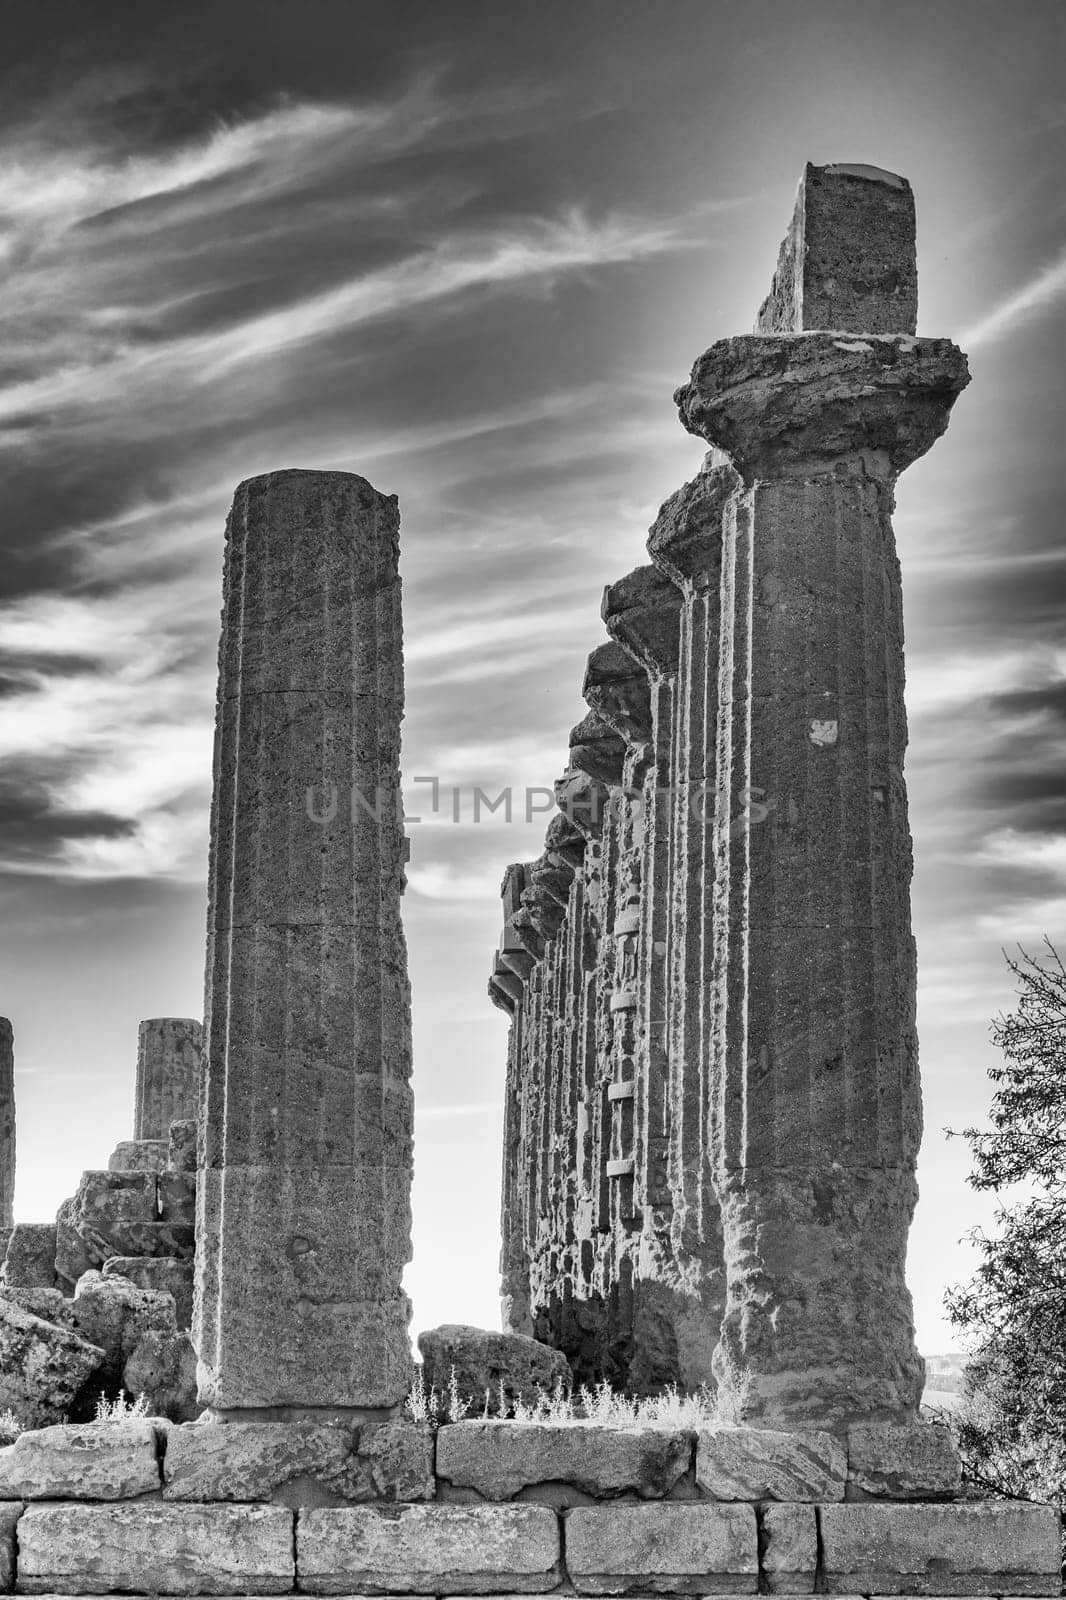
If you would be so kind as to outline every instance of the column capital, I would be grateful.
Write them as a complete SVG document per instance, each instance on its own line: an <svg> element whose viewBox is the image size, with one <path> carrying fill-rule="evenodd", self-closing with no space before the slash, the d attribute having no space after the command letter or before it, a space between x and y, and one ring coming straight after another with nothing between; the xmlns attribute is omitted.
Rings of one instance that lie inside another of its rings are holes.
<svg viewBox="0 0 1066 1600"><path fill-rule="evenodd" d="M696 360L690 381L674 394L684 428L727 451L744 480L820 476L859 463L871 474L891 478L927 451L946 428L952 404L970 380L965 355L947 339L820 333L750 335L719 341Z"/></svg>
<svg viewBox="0 0 1066 1600"><path fill-rule="evenodd" d="M729 498L741 485L741 480L733 465L726 464L707 467L665 501L650 529L647 545L653 564L681 589L709 589L717 585L721 571L721 542L724 510Z"/></svg>
<svg viewBox="0 0 1066 1600"><path fill-rule="evenodd" d="M651 736L651 704L647 673L620 644L610 641L589 654L582 692L587 704L611 726L631 749L647 742Z"/></svg>
<svg viewBox="0 0 1066 1600"><path fill-rule="evenodd" d="M616 787L622 782L626 750L625 742L597 711L591 711L571 729L569 739L569 766L607 788Z"/></svg>
<svg viewBox="0 0 1066 1600"><path fill-rule="evenodd" d="M611 637L653 677L676 674L678 667L682 597L676 585L650 564L638 568L604 589L600 614Z"/></svg>

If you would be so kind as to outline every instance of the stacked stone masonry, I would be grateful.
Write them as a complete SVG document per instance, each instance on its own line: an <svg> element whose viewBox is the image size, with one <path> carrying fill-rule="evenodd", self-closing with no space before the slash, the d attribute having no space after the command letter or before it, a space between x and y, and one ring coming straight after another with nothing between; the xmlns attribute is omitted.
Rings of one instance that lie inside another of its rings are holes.
<svg viewBox="0 0 1066 1600"><path fill-rule="evenodd" d="M854 1500L876 1444L867 1435L845 1443L813 1432L768 1450L764 1430L465 1422L439 1430L396 1419L385 1424L267 1423L194 1424L178 1427L141 1421L47 1428L0 1450L0 1591L26 1593L309 1594L812 1594L1042 1595L1059 1593L1060 1524L1057 1512L1021 1502L942 1503L915 1495L954 1492L953 1459L933 1442L924 1447L927 1481L896 1501Z"/></svg>
<svg viewBox="0 0 1066 1600"><path fill-rule="evenodd" d="M906 788L901 585L890 520L897 474L936 442L968 377L964 356L946 340L916 338L914 203L907 181L871 167L808 167L757 333L713 345L675 396L684 427L712 446L699 475L665 502L649 534L651 564L606 589L602 614L611 642L592 651L583 689L590 713L575 729L543 857L507 869L503 934L490 983L491 998L510 1014L503 1187L502 1299L507 1325L560 1347L581 1380L607 1375L640 1392L670 1381L717 1388L720 1420L781 1429L915 1420L923 1379L904 1271L921 1131Z"/></svg>

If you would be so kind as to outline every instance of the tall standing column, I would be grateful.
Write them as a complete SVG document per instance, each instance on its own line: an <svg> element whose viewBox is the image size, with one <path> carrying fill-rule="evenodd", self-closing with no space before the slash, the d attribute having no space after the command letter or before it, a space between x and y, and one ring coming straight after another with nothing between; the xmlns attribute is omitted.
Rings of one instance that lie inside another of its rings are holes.
<svg viewBox="0 0 1066 1600"><path fill-rule="evenodd" d="M904 1272L921 1123L915 1018L915 961L910 919L911 850L903 772L906 735L900 574L890 521L895 476L943 433L953 401L969 379L964 356L948 341L811 332L723 340L701 357L677 398L685 426L728 452L743 481L725 516L716 798L711 1143L723 1224L728 1299L716 1364L722 1418L766 1427L841 1426L860 1420L909 1420L916 1414L922 1381ZM758 813L746 801L763 791Z"/></svg>
<svg viewBox="0 0 1066 1600"><path fill-rule="evenodd" d="M202 1105L195 1330L201 1401L225 1413L393 1407L409 1384L408 1304L400 1278L409 1254L412 1115L409 994L400 910L404 849L398 766L403 687L397 503L356 475L282 470L239 485L228 524L215 757L209 897L205 1077Z"/></svg>
<svg viewBox="0 0 1066 1600"><path fill-rule="evenodd" d="M202 1052L202 1025L198 1020L187 1018L150 1018L139 1023L135 1100L134 1140L166 1139L172 1121L196 1119Z"/></svg>
<svg viewBox="0 0 1066 1600"><path fill-rule="evenodd" d="M0 1229L10 1229L13 1225L13 1203L15 1178L16 1144L12 1024L7 1018L0 1018Z"/></svg>

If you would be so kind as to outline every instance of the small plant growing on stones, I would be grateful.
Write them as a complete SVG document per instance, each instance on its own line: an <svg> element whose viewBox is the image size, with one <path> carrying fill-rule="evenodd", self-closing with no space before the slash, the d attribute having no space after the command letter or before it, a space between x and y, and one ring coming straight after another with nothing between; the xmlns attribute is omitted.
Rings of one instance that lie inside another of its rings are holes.
<svg viewBox="0 0 1066 1600"><path fill-rule="evenodd" d="M128 1398L124 1390L120 1390L117 1398L109 1399L102 1394L97 1401L95 1421L120 1424L147 1418L150 1414L147 1396L142 1393L134 1399Z"/></svg>
<svg viewBox="0 0 1066 1600"><path fill-rule="evenodd" d="M13 1443L24 1430L23 1426L10 1408L0 1412L0 1447L8 1446Z"/></svg>
<svg viewBox="0 0 1066 1600"><path fill-rule="evenodd" d="M455 1366L451 1365L446 1415L449 1422L456 1423L462 1421L470 1410L470 1403L460 1396Z"/></svg>
<svg viewBox="0 0 1066 1600"><path fill-rule="evenodd" d="M404 1408L411 1420L417 1423L438 1426L440 1419L440 1398L435 1387L426 1392L423 1368L419 1365L415 1367L412 1387L404 1403Z"/></svg>

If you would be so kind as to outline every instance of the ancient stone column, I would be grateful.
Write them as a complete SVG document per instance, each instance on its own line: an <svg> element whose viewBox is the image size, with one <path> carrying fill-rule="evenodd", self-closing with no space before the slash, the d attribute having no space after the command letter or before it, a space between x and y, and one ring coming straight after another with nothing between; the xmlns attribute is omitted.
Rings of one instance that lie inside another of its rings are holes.
<svg viewBox="0 0 1066 1600"><path fill-rule="evenodd" d="M202 1048L202 1026L199 1020L187 1018L150 1018L139 1024L135 1098L134 1140L167 1139L172 1121L196 1119Z"/></svg>
<svg viewBox="0 0 1066 1600"><path fill-rule="evenodd" d="M913 303L887 307L883 319L905 332L858 332L870 309L832 301L833 272L799 252L793 274L820 272L831 288L819 311L850 331L769 333L723 341L702 355L677 397L684 425L727 453L743 481L725 511L714 838L711 1148L723 1223L728 1300L716 1363L722 1419L768 1427L845 1427L849 1422L914 1419L923 1383L904 1272L921 1123L915 1018L915 961L910 919L911 850L902 762L906 740L900 576L891 523L895 477L937 439L968 376L964 356L946 340L913 338ZM896 209L902 180L861 169L830 169L841 181L883 190ZM804 199L807 224L819 202L808 185Z"/></svg>
<svg viewBox="0 0 1066 1600"><path fill-rule="evenodd" d="M398 766L403 685L397 503L354 474L287 470L248 480L238 487L228 522L215 755L209 893L205 1074L202 1104L194 1329L202 1401L226 1414L295 1415L308 1408L385 1408L401 1402L409 1383L408 1305L400 1281L409 1254L412 1115L409 994L400 908L405 853Z"/></svg>
<svg viewBox="0 0 1066 1600"><path fill-rule="evenodd" d="M0 1018L0 1229L10 1229L13 1225L13 1203L15 1179L16 1143L12 1025L7 1018Z"/></svg>

